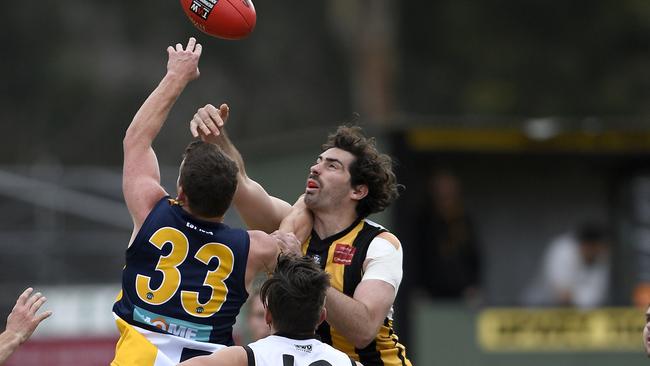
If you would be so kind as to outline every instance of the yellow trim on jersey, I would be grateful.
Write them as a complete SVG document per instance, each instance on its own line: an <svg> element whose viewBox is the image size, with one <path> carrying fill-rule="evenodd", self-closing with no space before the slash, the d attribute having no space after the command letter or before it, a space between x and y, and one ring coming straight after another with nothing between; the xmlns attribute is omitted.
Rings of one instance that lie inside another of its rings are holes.
<svg viewBox="0 0 650 366"><path fill-rule="evenodd" d="M359 356L356 352L354 347L351 342L350 342L341 334L334 328L330 326L330 334L332 341L332 347L333 347L345 353L357 361L359 361Z"/></svg>
<svg viewBox="0 0 650 366"><path fill-rule="evenodd" d="M136 365L143 366L154 365L157 358L158 348L148 341L145 336L140 333L129 324L120 318L117 318L116 321L118 329L121 335L116 347L115 357L110 365L113 366L129 366Z"/></svg>

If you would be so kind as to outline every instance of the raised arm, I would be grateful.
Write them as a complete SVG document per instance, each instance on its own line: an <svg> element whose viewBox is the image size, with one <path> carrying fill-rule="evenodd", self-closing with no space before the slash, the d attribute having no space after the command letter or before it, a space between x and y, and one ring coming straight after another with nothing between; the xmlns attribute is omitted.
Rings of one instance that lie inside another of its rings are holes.
<svg viewBox="0 0 650 366"><path fill-rule="evenodd" d="M291 252L302 256L301 245L307 238L311 231L313 220L311 213L306 207L301 196L280 225L280 229L270 235L260 230L253 230L249 231L250 243L246 274L246 284L248 288L259 272L272 273L277 263L278 255L282 252Z"/></svg>
<svg viewBox="0 0 650 366"><path fill-rule="evenodd" d="M235 206L243 220L250 229L259 230L270 233L278 229L282 220L291 212L291 205L283 200L269 195L263 187L255 181L249 178L246 173L244 161L240 153L229 138L225 130L224 126L229 116L229 109L226 104L222 104L219 109L209 104L197 111L190 123L190 129L193 136L218 145L237 163L239 169L238 186L233 201Z"/></svg>
<svg viewBox="0 0 650 366"><path fill-rule="evenodd" d="M123 142L124 155L123 178L123 192L126 204L134 222L134 236L139 229L145 219L158 200L167 194L160 184L160 174L158 162L154 151L152 147L152 143L165 122L172 107L188 83L199 77L198 63L202 48L194 38L190 38L185 48L179 43L174 47L170 46L167 50L168 54L167 72L161 82L146 100L136 114L126 132Z"/></svg>

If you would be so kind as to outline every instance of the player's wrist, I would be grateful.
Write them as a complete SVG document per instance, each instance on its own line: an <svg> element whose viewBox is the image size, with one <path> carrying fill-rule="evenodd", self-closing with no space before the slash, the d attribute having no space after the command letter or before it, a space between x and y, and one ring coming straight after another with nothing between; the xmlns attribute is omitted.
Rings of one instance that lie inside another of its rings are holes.
<svg viewBox="0 0 650 366"><path fill-rule="evenodd" d="M186 85L191 81L195 79L195 78L187 74L188 73L179 72L175 70L168 70L163 80L173 84L176 84L184 87Z"/></svg>
<svg viewBox="0 0 650 366"><path fill-rule="evenodd" d="M2 337L3 343L4 343L11 346L17 346L21 344L25 341L27 337L25 337L19 332L9 329L2 333Z"/></svg>

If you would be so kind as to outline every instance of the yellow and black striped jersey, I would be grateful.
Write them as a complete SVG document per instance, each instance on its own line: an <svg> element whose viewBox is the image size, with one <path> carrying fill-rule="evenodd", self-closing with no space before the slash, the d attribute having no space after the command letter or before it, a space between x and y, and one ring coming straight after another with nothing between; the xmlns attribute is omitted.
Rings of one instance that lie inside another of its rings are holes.
<svg viewBox="0 0 650 366"><path fill-rule="evenodd" d="M371 242L377 235L388 230L366 219L359 219L346 229L339 233L321 240L314 231L302 246L303 253L312 257L331 277L331 286L348 296L352 297L363 276L363 265ZM365 366L411 366L411 362L406 357L405 347L399 343L397 335L393 331L391 319L387 317L380 328L376 338L366 347L362 349L357 348L335 329L325 321L319 327L317 331L322 341L344 352Z"/></svg>

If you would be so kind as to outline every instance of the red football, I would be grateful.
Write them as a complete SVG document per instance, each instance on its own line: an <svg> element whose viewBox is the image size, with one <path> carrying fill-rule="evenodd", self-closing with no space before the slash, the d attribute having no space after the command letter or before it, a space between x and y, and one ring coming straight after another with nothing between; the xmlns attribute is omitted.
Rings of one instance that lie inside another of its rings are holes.
<svg viewBox="0 0 650 366"><path fill-rule="evenodd" d="M209 35L224 39L235 40L241 39L249 35L254 29L256 22L256 14L254 6L251 0L180 0L182 8L193 24L200 30Z"/></svg>

